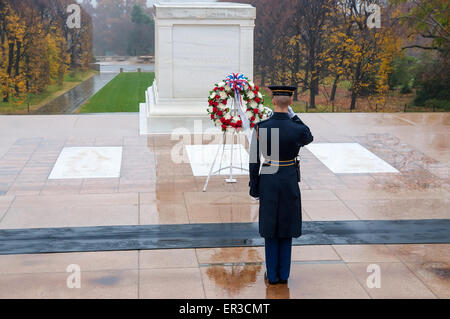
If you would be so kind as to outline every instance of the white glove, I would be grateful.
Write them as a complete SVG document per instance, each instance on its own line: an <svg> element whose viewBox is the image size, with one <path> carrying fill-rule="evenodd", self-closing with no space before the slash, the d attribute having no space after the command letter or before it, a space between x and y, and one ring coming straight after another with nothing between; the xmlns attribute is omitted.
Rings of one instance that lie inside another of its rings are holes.
<svg viewBox="0 0 450 319"><path fill-rule="evenodd" d="M292 108L291 107L290 105L288 108L288 113L290 118L292 118L296 115Z"/></svg>
<svg viewBox="0 0 450 319"><path fill-rule="evenodd" d="M259 201L259 197L252 197L253 200L258 201Z"/></svg>

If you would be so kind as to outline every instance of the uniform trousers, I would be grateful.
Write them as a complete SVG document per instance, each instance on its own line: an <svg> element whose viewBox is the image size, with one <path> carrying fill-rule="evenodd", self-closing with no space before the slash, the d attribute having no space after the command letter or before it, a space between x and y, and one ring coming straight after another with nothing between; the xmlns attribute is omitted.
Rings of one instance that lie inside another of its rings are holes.
<svg viewBox="0 0 450 319"><path fill-rule="evenodd" d="M291 262L292 238L265 238L265 252L266 262L267 276L269 281L274 282L281 280L288 280L290 272Z"/></svg>

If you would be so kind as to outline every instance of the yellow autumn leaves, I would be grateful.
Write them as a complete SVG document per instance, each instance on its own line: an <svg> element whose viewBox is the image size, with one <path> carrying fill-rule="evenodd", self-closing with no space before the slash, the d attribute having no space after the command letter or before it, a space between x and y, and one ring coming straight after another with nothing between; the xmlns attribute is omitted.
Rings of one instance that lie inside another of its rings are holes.
<svg viewBox="0 0 450 319"><path fill-rule="evenodd" d="M0 96L3 102L21 104L25 101L28 93L39 93L44 91L49 85L57 83L62 85L66 72L77 63L76 67L87 67L92 61L91 29L69 30L65 24L65 16L61 14L65 9L70 0L59 0L46 3L46 6L38 5L34 2L26 0L17 2L10 0L0 2Z"/></svg>

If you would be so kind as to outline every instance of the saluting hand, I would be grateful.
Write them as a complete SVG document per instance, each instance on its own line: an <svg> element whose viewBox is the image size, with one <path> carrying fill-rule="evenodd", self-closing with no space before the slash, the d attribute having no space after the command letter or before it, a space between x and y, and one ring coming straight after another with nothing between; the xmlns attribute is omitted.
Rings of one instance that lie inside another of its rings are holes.
<svg viewBox="0 0 450 319"><path fill-rule="evenodd" d="M291 107L290 105L288 108L288 113L290 118L292 118L296 115L292 108Z"/></svg>

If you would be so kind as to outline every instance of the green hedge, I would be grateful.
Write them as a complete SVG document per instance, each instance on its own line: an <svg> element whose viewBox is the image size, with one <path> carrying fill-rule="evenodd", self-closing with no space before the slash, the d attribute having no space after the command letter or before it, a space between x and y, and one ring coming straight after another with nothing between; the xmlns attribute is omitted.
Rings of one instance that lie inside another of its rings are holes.
<svg viewBox="0 0 450 319"><path fill-rule="evenodd" d="M426 100L424 104L426 107L444 110L449 112L450 108L450 101L446 100L432 99L428 99L430 100Z"/></svg>

